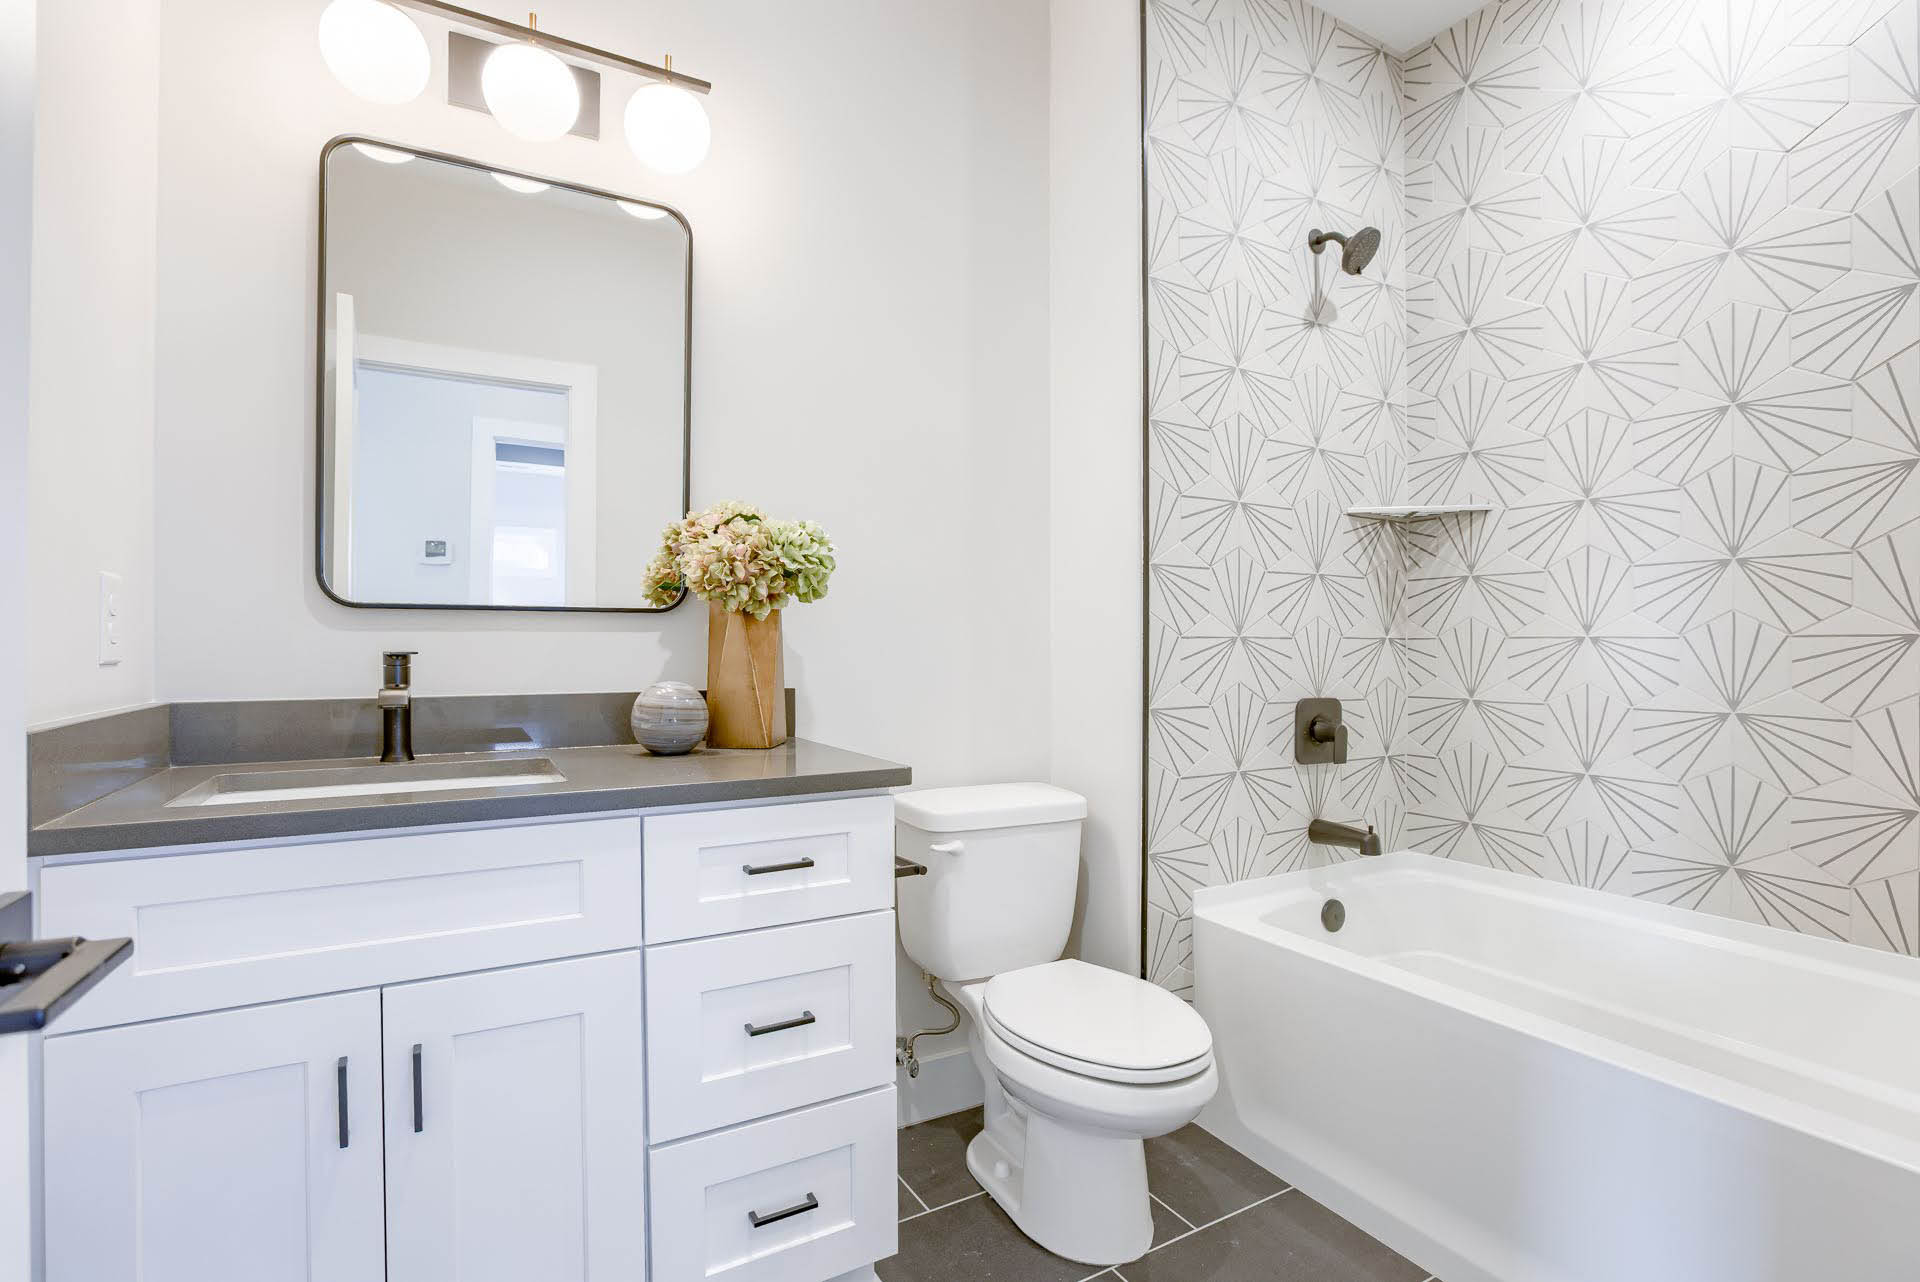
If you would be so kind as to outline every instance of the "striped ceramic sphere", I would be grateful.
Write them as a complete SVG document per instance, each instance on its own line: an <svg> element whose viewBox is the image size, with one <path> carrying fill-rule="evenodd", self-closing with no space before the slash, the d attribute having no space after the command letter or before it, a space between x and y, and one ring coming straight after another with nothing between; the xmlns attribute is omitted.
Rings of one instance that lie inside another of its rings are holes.
<svg viewBox="0 0 1920 1282"><path fill-rule="evenodd" d="M657 755L683 755L698 745L706 737L709 721L708 708L699 691L682 682L666 681L651 685L637 696L632 709L630 722L635 741Z"/></svg>

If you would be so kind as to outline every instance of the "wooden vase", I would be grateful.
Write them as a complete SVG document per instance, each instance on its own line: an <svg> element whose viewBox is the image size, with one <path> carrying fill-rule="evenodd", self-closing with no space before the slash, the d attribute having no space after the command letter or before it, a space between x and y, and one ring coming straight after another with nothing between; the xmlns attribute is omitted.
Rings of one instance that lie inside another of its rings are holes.
<svg viewBox="0 0 1920 1282"><path fill-rule="evenodd" d="M780 615L777 609L760 621L747 614L730 612L710 602L707 696L710 718L707 741L712 748L772 748L788 739Z"/></svg>

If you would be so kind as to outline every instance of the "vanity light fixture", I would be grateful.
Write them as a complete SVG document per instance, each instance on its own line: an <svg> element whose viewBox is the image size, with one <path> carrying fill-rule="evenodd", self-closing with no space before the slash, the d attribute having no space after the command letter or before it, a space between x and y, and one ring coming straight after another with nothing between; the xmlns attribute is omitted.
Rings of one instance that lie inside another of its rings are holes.
<svg viewBox="0 0 1920 1282"><path fill-rule="evenodd" d="M581 104L578 85L571 70L557 55L530 40L500 44L487 56L481 74L482 95L489 110L508 132L527 141L550 141L567 135L578 118ZM537 31L537 14L528 14L528 31Z"/></svg>
<svg viewBox="0 0 1920 1282"><path fill-rule="evenodd" d="M706 158L711 142L711 125L698 99L675 83L644 84L630 98L624 113L624 128L629 147L644 166L662 174L676 176L690 172ZM671 73L671 55L666 56L664 67Z"/></svg>
<svg viewBox="0 0 1920 1282"><path fill-rule="evenodd" d="M634 218L644 221L658 220L667 216L667 211L663 208L625 199L620 199L615 202L621 210Z"/></svg>
<svg viewBox="0 0 1920 1282"><path fill-rule="evenodd" d="M323 60L342 85L361 99L388 105L407 103L423 92L431 72L431 56L424 35L408 16L384 0L331 0L320 19L318 33Z"/></svg>
<svg viewBox="0 0 1920 1282"><path fill-rule="evenodd" d="M572 64L594 64L641 77L646 82L628 98L624 119L628 145L640 162L660 174L683 175L704 161L711 143L711 124L697 96L710 92L712 84L673 69L671 56L658 66L539 30L533 14L525 27L441 0L332 0L321 21L322 56L337 78L359 96L383 103L407 102L420 93L432 71L424 36L402 10L427 15L453 26L505 38L481 64L479 98L512 134L530 140L556 139L571 131L597 137L597 96L585 103ZM457 97L450 67L449 101L478 107Z"/></svg>
<svg viewBox="0 0 1920 1282"><path fill-rule="evenodd" d="M532 195L548 190L550 184L537 180L495 170L489 173L500 185L513 192L526 195Z"/></svg>

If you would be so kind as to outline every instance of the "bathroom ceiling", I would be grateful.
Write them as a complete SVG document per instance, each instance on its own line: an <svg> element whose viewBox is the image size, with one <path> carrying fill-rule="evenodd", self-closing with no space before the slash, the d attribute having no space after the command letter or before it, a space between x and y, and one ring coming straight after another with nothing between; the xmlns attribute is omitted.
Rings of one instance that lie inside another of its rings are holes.
<svg viewBox="0 0 1920 1282"><path fill-rule="evenodd" d="M1396 54L1406 54L1483 6L1484 0L1318 0L1319 7L1345 25L1378 42Z"/></svg>

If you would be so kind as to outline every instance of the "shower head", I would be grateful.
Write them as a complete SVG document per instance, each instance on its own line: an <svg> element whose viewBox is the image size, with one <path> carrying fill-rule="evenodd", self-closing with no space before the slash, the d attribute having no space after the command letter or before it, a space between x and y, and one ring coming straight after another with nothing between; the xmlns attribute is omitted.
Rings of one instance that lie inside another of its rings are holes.
<svg viewBox="0 0 1920 1282"><path fill-rule="evenodd" d="M1349 275L1360 275L1379 249L1382 235L1376 227L1366 227L1350 236L1313 229L1307 242L1314 253L1320 254L1328 241L1338 242L1342 246L1341 269Z"/></svg>

